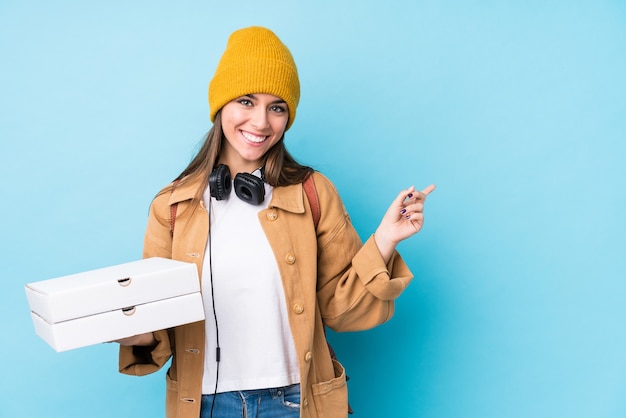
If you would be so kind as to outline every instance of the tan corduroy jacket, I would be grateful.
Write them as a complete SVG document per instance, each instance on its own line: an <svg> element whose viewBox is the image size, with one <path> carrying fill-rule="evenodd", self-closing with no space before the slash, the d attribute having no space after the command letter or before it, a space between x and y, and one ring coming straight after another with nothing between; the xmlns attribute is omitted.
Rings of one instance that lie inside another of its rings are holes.
<svg viewBox="0 0 626 418"><path fill-rule="evenodd" d="M386 266L371 236L363 245L334 187L326 177L316 172L314 176L321 209L321 218L316 232L313 223L310 208L301 184L275 188L268 208L260 211L258 217L275 255L283 283L290 326L299 360L301 391L301 418L339 418L347 416L347 391L344 368L331 358L325 339L324 325L336 331L351 331L369 329L388 320L393 315L394 301L412 280L412 273L396 252ZM120 372L133 375L143 375L159 370L172 357L171 366L167 373L166 418L199 418L205 342L204 321L153 333L158 343L155 347L121 347L119 362ZM172 194L161 194L152 202L145 238L144 257L158 256L195 263L201 273L209 229L208 214L203 204L193 212L188 208L199 184L180 185ZM174 238L170 234L170 206L178 202Z"/></svg>

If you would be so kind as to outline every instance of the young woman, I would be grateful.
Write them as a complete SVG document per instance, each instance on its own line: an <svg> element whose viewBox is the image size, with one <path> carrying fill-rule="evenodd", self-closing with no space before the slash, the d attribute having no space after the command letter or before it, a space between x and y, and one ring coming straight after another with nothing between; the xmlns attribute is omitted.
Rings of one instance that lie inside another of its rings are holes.
<svg viewBox="0 0 626 418"><path fill-rule="evenodd" d="M289 51L270 29L251 27L233 32L208 89L212 127L199 153L177 179L158 194L151 205L145 238L144 257L160 256L195 263L200 273L207 320L120 341L120 372L141 376L156 371L172 359L167 375L166 409L168 418L229 417L346 417L349 409L344 368L330 355L325 336L325 326L341 332L368 329L390 319L395 301L413 276L395 249L396 244L418 232L422 227L424 202L434 186L418 191L412 187L398 193L372 237L362 244L333 185L322 175L296 162L285 149L285 133L294 121L300 93L297 69ZM314 186L306 191L302 183Z"/></svg>

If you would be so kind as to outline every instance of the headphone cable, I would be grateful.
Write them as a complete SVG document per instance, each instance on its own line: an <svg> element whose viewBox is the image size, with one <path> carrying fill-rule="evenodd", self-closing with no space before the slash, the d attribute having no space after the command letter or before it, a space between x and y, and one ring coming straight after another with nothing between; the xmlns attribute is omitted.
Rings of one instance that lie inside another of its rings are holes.
<svg viewBox="0 0 626 418"><path fill-rule="evenodd" d="M212 262L212 255L211 238L210 223L211 215L212 199L210 199L209 210L209 232L208 236L209 254L209 268L211 291L211 295L213 315L215 321L216 337L216 376L214 392L210 412L210 418L213 418L213 412L216 399L218 385L219 375L220 356L221 352L219 341L219 333L218 322L216 313L214 285L213 279Z"/></svg>

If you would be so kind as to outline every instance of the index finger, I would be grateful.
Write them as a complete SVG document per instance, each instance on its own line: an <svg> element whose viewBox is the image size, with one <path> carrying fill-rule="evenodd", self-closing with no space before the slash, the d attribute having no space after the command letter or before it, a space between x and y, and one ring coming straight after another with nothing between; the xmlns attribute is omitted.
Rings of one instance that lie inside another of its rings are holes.
<svg viewBox="0 0 626 418"><path fill-rule="evenodd" d="M421 193L427 196L428 195L437 188L436 187L433 183L422 190Z"/></svg>

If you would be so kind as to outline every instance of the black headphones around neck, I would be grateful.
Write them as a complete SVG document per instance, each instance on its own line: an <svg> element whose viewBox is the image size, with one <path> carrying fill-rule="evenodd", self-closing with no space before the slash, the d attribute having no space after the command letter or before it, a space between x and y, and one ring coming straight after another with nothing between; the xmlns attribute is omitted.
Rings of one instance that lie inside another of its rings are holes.
<svg viewBox="0 0 626 418"><path fill-rule="evenodd" d="M265 195L265 189L264 185L265 177L265 171L263 166L260 170L261 172L261 179L252 173L238 173L235 177L234 182L231 181L231 176L229 167L224 164L219 164L212 172L209 177L209 181L210 195L217 200L224 200L230 193L232 183L236 194L241 200L254 205L258 205L264 201Z"/></svg>

